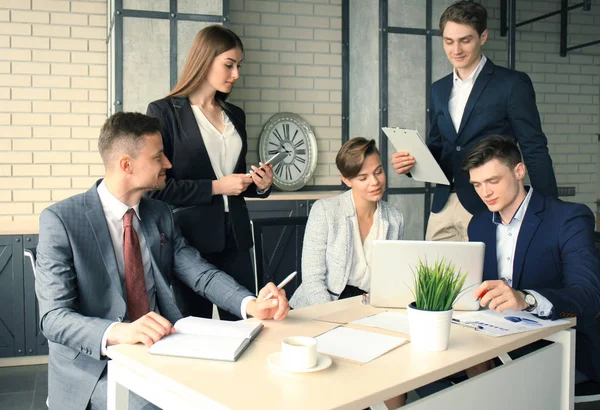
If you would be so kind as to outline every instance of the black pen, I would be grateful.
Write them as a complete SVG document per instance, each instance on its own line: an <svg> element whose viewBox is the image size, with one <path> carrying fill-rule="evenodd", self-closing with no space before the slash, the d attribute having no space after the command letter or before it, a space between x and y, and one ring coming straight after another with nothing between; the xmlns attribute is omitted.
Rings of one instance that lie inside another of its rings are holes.
<svg viewBox="0 0 600 410"><path fill-rule="evenodd" d="M462 322L458 319L454 318L452 318L452 322L458 325L463 327L472 329L476 331L479 330L484 330L484 328L482 326L478 325L474 325L467 323Z"/></svg>

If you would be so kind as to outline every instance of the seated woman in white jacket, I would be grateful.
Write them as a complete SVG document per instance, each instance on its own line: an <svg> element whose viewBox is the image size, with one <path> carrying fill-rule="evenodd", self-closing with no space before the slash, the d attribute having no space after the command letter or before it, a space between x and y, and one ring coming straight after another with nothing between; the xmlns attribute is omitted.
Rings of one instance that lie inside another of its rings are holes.
<svg viewBox="0 0 600 410"><path fill-rule="evenodd" d="M338 299L360 295L370 291L372 241L385 239L390 240L402 239L404 224L402 213L381 199L386 188L386 177L379 152L375 145L375 141L359 137L348 140L341 148L336 157L336 164L341 174L341 180L351 189L341 195L316 201L310 212L305 232L302 257L302 283L289 302L292 307L297 308L333 301Z"/></svg>

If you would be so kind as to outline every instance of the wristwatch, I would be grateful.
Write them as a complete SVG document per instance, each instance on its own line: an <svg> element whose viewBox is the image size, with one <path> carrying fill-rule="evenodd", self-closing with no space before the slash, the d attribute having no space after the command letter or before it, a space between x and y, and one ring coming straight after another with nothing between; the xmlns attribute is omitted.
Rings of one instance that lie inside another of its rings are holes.
<svg viewBox="0 0 600 410"><path fill-rule="evenodd" d="M527 305L527 306L524 310L528 312L531 312L536 309L537 305L537 301L533 294L525 290L521 292L525 295L525 301Z"/></svg>

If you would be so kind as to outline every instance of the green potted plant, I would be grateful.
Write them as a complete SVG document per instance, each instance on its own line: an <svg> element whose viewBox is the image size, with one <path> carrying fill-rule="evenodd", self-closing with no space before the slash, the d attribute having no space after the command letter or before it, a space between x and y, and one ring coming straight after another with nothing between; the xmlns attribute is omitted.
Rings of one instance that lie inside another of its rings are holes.
<svg viewBox="0 0 600 410"><path fill-rule="evenodd" d="M461 293L467 275L457 271L452 263L442 258L437 260L432 264L420 260L413 272L414 278L414 286L413 293L416 301L407 306L411 341L416 349L430 351L439 351L447 349L454 303Z"/></svg>

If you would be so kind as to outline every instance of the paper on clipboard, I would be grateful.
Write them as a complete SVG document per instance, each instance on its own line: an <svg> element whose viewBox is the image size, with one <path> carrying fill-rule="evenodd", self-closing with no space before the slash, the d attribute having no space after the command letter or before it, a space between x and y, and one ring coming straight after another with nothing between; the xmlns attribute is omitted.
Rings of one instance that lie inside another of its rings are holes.
<svg viewBox="0 0 600 410"><path fill-rule="evenodd" d="M410 171L412 178L417 181L434 183L438 184L451 185L441 168L416 130L384 127L382 129L392 143L396 151L405 151L410 153L414 157L416 162L414 166Z"/></svg>

